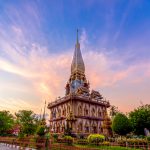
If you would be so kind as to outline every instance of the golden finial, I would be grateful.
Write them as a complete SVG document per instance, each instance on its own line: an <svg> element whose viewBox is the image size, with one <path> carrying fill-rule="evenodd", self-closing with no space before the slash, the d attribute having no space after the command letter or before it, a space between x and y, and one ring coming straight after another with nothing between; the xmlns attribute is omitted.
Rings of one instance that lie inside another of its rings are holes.
<svg viewBox="0 0 150 150"><path fill-rule="evenodd" d="M79 43L78 40L78 34L79 30L77 28L77 45Z"/></svg>

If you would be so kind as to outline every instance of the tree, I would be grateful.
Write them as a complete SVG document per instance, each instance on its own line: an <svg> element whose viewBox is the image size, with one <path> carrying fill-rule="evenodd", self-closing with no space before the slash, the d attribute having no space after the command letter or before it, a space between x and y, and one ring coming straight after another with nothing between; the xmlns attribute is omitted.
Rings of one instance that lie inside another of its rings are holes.
<svg viewBox="0 0 150 150"><path fill-rule="evenodd" d="M44 136L45 134L46 127L43 125L39 125L41 126L38 126L36 133L36 134L40 136Z"/></svg>
<svg viewBox="0 0 150 150"><path fill-rule="evenodd" d="M32 112L34 111L28 110L19 110L21 111L17 111L19 112L15 114L17 118L17 123L20 124L21 128L21 134L31 135L35 133L38 125L38 120L36 116L37 115Z"/></svg>
<svg viewBox="0 0 150 150"><path fill-rule="evenodd" d="M111 106L110 107L110 115L113 119L114 117L117 113L119 113L118 107L117 107L113 105Z"/></svg>
<svg viewBox="0 0 150 150"><path fill-rule="evenodd" d="M144 105L139 107L133 111L129 113L129 117L132 127L133 132L138 135L144 135L144 128L148 128L146 129L150 130L150 105L146 104L148 105Z"/></svg>
<svg viewBox="0 0 150 150"><path fill-rule="evenodd" d="M0 134L7 134L12 128L14 124L14 118L12 114L11 115L9 111L7 111L3 110L5 111L0 111Z"/></svg>
<svg viewBox="0 0 150 150"><path fill-rule="evenodd" d="M114 118L112 124L112 128L113 132L115 132L117 134L121 135L125 135L131 131L131 125L129 120L126 115L122 114L123 113L118 113Z"/></svg>

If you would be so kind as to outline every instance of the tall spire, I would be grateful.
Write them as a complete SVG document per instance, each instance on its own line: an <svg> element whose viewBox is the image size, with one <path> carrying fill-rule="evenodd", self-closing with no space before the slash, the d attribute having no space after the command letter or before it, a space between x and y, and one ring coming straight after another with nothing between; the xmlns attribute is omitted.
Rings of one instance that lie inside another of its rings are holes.
<svg viewBox="0 0 150 150"><path fill-rule="evenodd" d="M45 102L43 115L42 121L43 120L45 119L45 113L46 103L46 99Z"/></svg>
<svg viewBox="0 0 150 150"><path fill-rule="evenodd" d="M78 28L77 31L77 43L79 43L78 38Z"/></svg>
<svg viewBox="0 0 150 150"><path fill-rule="evenodd" d="M73 74L75 72L80 72L84 73L85 72L85 68L84 63L80 49L80 44L78 38L78 28L77 31L77 41L76 42L74 54L71 66L71 74Z"/></svg>

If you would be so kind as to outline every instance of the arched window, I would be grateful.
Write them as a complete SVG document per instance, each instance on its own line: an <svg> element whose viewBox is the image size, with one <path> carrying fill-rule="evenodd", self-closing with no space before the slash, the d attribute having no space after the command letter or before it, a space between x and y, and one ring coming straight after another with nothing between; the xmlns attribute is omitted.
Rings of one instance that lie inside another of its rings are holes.
<svg viewBox="0 0 150 150"><path fill-rule="evenodd" d="M81 121L78 126L78 132L82 132L83 126Z"/></svg>
<svg viewBox="0 0 150 150"><path fill-rule="evenodd" d="M81 104L78 108L78 115L81 116L82 116L82 108Z"/></svg>
<svg viewBox="0 0 150 150"><path fill-rule="evenodd" d="M62 115L65 116L66 116L66 108L64 106Z"/></svg>
<svg viewBox="0 0 150 150"><path fill-rule="evenodd" d="M69 114L70 112L70 106L68 104L67 111Z"/></svg>
<svg viewBox="0 0 150 150"><path fill-rule="evenodd" d="M85 131L85 133L89 133L89 126L87 122L86 122L84 127Z"/></svg>
<svg viewBox="0 0 150 150"><path fill-rule="evenodd" d="M92 133L97 133L97 127L95 123L93 121L92 128Z"/></svg>
<svg viewBox="0 0 150 150"><path fill-rule="evenodd" d="M56 109L54 109L52 113L53 114L52 118L56 118Z"/></svg>
<svg viewBox="0 0 150 150"><path fill-rule="evenodd" d="M86 106L85 105L84 112L84 116L88 116L89 112Z"/></svg>
<svg viewBox="0 0 150 150"><path fill-rule="evenodd" d="M58 117L61 117L61 109L58 109Z"/></svg>
<svg viewBox="0 0 150 150"><path fill-rule="evenodd" d="M101 117L101 110L99 108L98 113L98 117Z"/></svg>
<svg viewBox="0 0 150 150"><path fill-rule="evenodd" d="M65 130L65 123L63 123L62 126L62 132L66 131Z"/></svg>
<svg viewBox="0 0 150 150"><path fill-rule="evenodd" d="M57 127L57 131L55 132L60 133L60 124L58 122Z"/></svg>
<svg viewBox="0 0 150 150"><path fill-rule="evenodd" d="M93 118L94 116L95 118L95 110L96 109L92 108L92 114L91 112Z"/></svg>

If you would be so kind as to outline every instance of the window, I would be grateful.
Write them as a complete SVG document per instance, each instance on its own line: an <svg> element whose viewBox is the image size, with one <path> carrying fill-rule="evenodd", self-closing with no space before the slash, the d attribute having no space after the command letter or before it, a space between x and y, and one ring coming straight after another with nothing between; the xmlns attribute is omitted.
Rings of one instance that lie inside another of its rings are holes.
<svg viewBox="0 0 150 150"><path fill-rule="evenodd" d="M64 106L63 112L62 114L64 115L62 116L66 116L66 108Z"/></svg>
<svg viewBox="0 0 150 150"><path fill-rule="evenodd" d="M87 116L89 112L88 111L87 107L85 105L84 111L84 115Z"/></svg>
<svg viewBox="0 0 150 150"><path fill-rule="evenodd" d="M61 109L58 109L58 117L61 117Z"/></svg>
<svg viewBox="0 0 150 150"><path fill-rule="evenodd" d="M101 117L101 112L99 108L98 113L98 117Z"/></svg>
<svg viewBox="0 0 150 150"><path fill-rule="evenodd" d="M95 117L95 109L93 107L92 112L92 117Z"/></svg>
<svg viewBox="0 0 150 150"><path fill-rule="evenodd" d="M81 116L82 116L82 106L79 106L78 109L78 115Z"/></svg>
<svg viewBox="0 0 150 150"><path fill-rule="evenodd" d="M89 127L87 125L85 128L85 132L88 133L89 133Z"/></svg>
<svg viewBox="0 0 150 150"><path fill-rule="evenodd" d="M82 123L79 123L78 128L78 132L82 132Z"/></svg>

